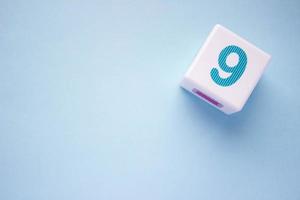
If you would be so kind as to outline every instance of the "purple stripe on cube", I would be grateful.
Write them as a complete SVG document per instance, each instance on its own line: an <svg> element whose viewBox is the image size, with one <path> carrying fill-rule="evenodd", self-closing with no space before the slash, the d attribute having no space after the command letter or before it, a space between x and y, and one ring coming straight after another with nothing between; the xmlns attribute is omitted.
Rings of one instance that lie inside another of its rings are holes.
<svg viewBox="0 0 300 200"><path fill-rule="evenodd" d="M208 96L197 89L195 87L192 91L196 94L212 104L220 108L224 107L223 106L223 105L212 98Z"/></svg>

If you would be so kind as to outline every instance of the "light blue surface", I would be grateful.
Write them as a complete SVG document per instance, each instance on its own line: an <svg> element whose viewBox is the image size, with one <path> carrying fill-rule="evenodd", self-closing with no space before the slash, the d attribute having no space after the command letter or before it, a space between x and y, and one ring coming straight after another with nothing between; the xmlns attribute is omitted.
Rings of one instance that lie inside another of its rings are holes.
<svg viewBox="0 0 300 200"><path fill-rule="evenodd" d="M102 1L7 1L1 0L0 5L0 189L0 200L88 199L93 200L158 200L192 200L207 199L250 200L259 199L284 200L300 200L300 104L299 100L300 70L300 5L299 1L177 1L173 0L135 1L122 0ZM179 82L212 28L217 23L224 25L272 55L272 60L262 79L242 112L231 116L227 116L179 88Z"/></svg>

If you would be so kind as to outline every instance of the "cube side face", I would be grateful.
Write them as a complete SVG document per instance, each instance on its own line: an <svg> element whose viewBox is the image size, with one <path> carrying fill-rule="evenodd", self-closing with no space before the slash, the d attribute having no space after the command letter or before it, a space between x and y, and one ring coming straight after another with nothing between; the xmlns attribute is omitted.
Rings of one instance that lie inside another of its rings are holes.
<svg viewBox="0 0 300 200"><path fill-rule="evenodd" d="M233 107L233 106L226 102L221 100L220 96L217 96L210 91L205 88L203 88L188 77L184 77L179 85L183 88L199 98L205 101L216 108L223 112L227 114L231 114L238 111L238 109Z"/></svg>
<svg viewBox="0 0 300 200"><path fill-rule="evenodd" d="M185 75L184 79L191 83L194 83L196 89L203 91L208 95L209 95L225 105L223 109L219 109L228 114L239 111L241 110L258 82L267 64L270 59L269 55L237 35L225 28L219 25L216 25L195 58L191 66ZM231 83L233 78L235 82Z"/></svg>

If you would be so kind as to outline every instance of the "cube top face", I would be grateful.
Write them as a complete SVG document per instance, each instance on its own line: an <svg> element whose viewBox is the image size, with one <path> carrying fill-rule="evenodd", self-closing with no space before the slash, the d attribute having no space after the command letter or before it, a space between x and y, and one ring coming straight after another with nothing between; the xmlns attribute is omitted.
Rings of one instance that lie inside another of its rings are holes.
<svg viewBox="0 0 300 200"><path fill-rule="evenodd" d="M224 27L220 25L216 25L213 29L203 46L198 53L188 71L185 75L184 79L188 80L190 84L195 85L196 88L190 88L188 89L212 104L222 110L223 105L227 105L235 112L241 110L260 78L271 56ZM183 88L187 88L183 84Z"/></svg>

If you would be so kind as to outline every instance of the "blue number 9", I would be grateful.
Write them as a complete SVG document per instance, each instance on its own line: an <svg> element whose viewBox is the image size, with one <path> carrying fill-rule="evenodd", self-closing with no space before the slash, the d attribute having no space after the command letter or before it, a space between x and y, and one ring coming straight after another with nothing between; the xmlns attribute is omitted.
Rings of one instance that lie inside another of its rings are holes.
<svg viewBox="0 0 300 200"><path fill-rule="evenodd" d="M213 68L210 73L211 77L215 83L221 86L225 87L229 86L233 84L241 77L245 70L247 63L247 56L245 52L240 47L233 45L231 45L224 48L219 55L218 62L219 66L224 72L231 73L230 77L224 78L223 78L219 76L219 72L217 68ZM235 53L239 56L239 60L237 64L236 65L231 67L226 64L226 60L227 58L231 53Z"/></svg>

